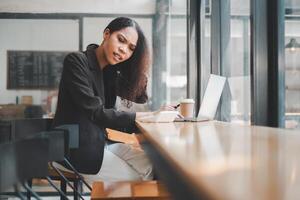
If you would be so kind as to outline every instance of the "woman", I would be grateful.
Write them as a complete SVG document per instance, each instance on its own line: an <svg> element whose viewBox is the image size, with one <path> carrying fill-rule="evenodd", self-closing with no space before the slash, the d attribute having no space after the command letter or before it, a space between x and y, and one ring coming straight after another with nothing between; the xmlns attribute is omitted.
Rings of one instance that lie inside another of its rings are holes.
<svg viewBox="0 0 300 200"><path fill-rule="evenodd" d="M87 174L97 174L96 176L86 175L87 179L100 179L113 181L122 180L148 180L152 179L152 167L143 151L121 143L107 143L105 128L121 129L125 128L129 132L135 129L135 119L149 114L147 113L132 113L117 111L114 107L117 95L124 99L140 103L146 102L147 98L146 90L148 69L150 62L149 50L143 33L137 23L131 19L123 17L113 19L105 29L103 35L103 41L99 46L94 44L88 45L86 52L78 52L69 54L65 59L59 90L57 109L54 120L54 126L66 124L79 124L79 148L71 151L70 156L71 162L80 173Z"/></svg>

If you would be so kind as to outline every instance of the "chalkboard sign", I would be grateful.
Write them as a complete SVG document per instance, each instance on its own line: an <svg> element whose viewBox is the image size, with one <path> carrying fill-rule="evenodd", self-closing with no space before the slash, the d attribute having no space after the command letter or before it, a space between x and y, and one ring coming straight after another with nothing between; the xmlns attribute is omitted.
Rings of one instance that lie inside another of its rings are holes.
<svg viewBox="0 0 300 200"><path fill-rule="evenodd" d="M7 51L8 71L7 88L10 89L54 89L58 87L62 71L64 57L70 52L44 51Z"/></svg>

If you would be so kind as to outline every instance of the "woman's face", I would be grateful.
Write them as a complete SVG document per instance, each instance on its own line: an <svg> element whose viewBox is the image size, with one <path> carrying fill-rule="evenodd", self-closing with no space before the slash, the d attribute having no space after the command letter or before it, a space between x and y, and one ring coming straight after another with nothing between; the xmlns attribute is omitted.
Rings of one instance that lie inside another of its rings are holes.
<svg viewBox="0 0 300 200"><path fill-rule="evenodd" d="M104 32L104 44L103 42L104 49L104 53L107 61L110 65L114 65L125 61L131 57L135 49L137 42L138 38L138 34L135 28L131 27L127 27L116 32L111 33L107 28Z"/></svg>

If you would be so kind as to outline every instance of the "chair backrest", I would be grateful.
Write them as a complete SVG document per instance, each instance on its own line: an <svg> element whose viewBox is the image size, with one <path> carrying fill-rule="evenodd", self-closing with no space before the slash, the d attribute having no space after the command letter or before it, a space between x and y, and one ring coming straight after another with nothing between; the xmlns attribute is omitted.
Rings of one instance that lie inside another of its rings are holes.
<svg viewBox="0 0 300 200"><path fill-rule="evenodd" d="M52 119L36 118L34 119L20 119L12 120L11 123L11 134L12 140L16 140L26 138L31 136L37 133L42 131L46 131L51 129L52 121Z"/></svg>
<svg viewBox="0 0 300 200"><path fill-rule="evenodd" d="M0 131L3 130L3 134L1 131L0 134L0 143L25 139L36 137L47 137L49 140L49 161L59 161L63 160L65 152L69 151L68 150L68 139L69 135L67 130L50 130L52 123L52 119L36 118L38 119L18 119L7 121L0 121ZM2 135L4 135L2 139Z"/></svg>
<svg viewBox="0 0 300 200"><path fill-rule="evenodd" d="M11 139L11 125L10 121L2 120L0 120L0 143L4 143L10 141Z"/></svg>
<svg viewBox="0 0 300 200"><path fill-rule="evenodd" d="M79 125L77 124L64 124L66 125L61 125L54 128L55 129L61 130L65 130L68 131L69 135L68 139L69 143L69 145L68 143L70 149L75 149L79 147Z"/></svg>
<svg viewBox="0 0 300 200"><path fill-rule="evenodd" d="M13 184L17 183L18 179L17 169L16 158L16 154L14 149L14 145L10 143L3 143L5 144L0 144L0 156L1 160L0 165L0 192L4 191L10 187L14 185Z"/></svg>
<svg viewBox="0 0 300 200"><path fill-rule="evenodd" d="M17 158L18 170L18 174L20 181L24 181L29 179L31 178L40 177L44 177L48 175L48 171L49 151L49 142L48 138L29 138L31 139L26 139L18 141L15 142L16 146L15 146Z"/></svg>
<svg viewBox="0 0 300 200"><path fill-rule="evenodd" d="M47 176L48 172L48 167L49 153L48 138L32 138L9 143L0 144L0 156L1 160L0 165L0 192L6 191L8 189L18 182L23 182L31 178L38 177L42 177Z"/></svg>
<svg viewBox="0 0 300 200"><path fill-rule="evenodd" d="M67 151L66 146L67 146L65 138L67 138L68 132L64 130L53 130L49 131L45 131L37 133L31 137L40 138L47 138L49 141L49 161L62 161L64 160L65 152Z"/></svg>
<svg viewBox="0 0 300 200"><path fill-rule="evenodd" d="M60 161L62 157L60 152L62 152L66 155L70 154L69 153L69 149L75 148L79 148L79 126L75 124L69 124L56 127L52 130L52 119L36 118L38 119L21 119L13 120L11 126L11 135L12 140L18 140L31 137L35 137L41 134L45 136L48 134L48 138L52 134L58 133L57 136L50 137L50 161ZM62 137L59 132L65 132ZM64 148L64 151L63 151L59 148ZM64 139L61 138L64 137Z"/></svg>

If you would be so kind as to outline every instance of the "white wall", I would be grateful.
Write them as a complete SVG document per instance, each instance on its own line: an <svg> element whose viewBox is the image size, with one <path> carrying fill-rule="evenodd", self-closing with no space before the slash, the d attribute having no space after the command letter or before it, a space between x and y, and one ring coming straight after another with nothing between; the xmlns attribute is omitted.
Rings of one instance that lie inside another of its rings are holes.
<svg viewBox="0 0 300 200"><path fill-rule="evenodd" d="M78 37L79 39L78 30L78 21L72 20L52 20L6 19L0 19L0 69L0 104L15 103L16 96L29 95L33 96L33 104L40 104L47 95L47 91L35 90L7 90L7 50L26 50L49 51L74 51L78 50Z"/></svg>
<svg viewBox="0 0 300 200"><path fill-rule="evenodd" d="M83 0L21 0L0 0L0 12L13 12L45 13L53 13L57 12L68 13L108 13L137 14L150 14L154 13L156 0Z"/></svg>

